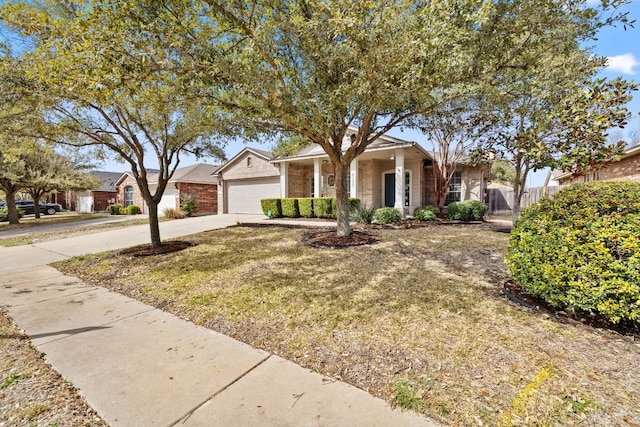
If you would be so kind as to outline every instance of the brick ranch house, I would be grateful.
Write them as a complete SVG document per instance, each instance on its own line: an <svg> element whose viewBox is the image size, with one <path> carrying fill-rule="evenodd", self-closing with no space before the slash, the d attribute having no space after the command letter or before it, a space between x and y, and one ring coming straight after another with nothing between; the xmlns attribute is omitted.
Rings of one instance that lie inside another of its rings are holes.
<svg viewBox="0 0 640 427"><path fill-rule="evenodd" d="M220 166L200 163L177 169L168 183L158 207L158 215L163 217L165 208L176 209L180 207L181 199L184 195L189 194L196 197L198 204L198 213L209 214L218 212L218 195L217 184L211 176ZM130 172L124 172L116 184L117 188L117 198L116 203L125 207L134 204L141 208L142 213L148 213L148 209L135 180ZM154 192L157 187L158 172L149 175L150 190Z"/></svg>
<svg viewBox="0 0 640 427"><path fill-rule="evenodd" d="M60 204L63 208L81 213L102 212L107 211L110 205L116 203L117 193L116 183L122 176L122 172L92 171L90 172L100 178L101 184L98 188L81 192L64 191L60 191L54 194L52 198L52 202Z"/></svg>
<svg viewBox="0 0 640 427"><path fill-rule="evenodd" d="M293 197L335 197L335 178L328 157L321 147L315 144L301 150L293 157L273 157L269 152L246 147L214 173L218 188L218 213L231 213L262 214L260 200L266 198ZM427 204L433 204L433 160L431 154L416 142L410 142L387 136L383 136L373 143L352 162L348 185L349 196L358 198L368 206L379 207L386 206L395 207L406 215ZM469 200L479 200L484 202L487 185L490 178L490 165L485 164L473 166L469 164L458 164L456 174L451 184L447 202ZM349 134L345 138L345 147L351 143Z"/></svg>
<svg viewBox="0 0 640 427"><path fill-rule="evenodd" d="M577 183L583 183L600 180L611 181L633 181L640 182L640 144L627 148L621 156L619 161L613 162L608 162L581 173L567 172L561 173L554 178L562 185Z"/></svg>

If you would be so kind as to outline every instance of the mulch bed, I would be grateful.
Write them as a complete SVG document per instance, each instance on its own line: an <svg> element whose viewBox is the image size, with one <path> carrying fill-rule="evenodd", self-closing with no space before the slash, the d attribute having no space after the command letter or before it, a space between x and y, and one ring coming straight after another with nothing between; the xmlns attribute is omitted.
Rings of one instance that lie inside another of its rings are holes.
<svg viewBox="0 0 640 427"><path fill-rule="evenodd" d="M331 248L338 249L356 246L371 244L378 242L378 239L374 236L365 232L353 230L351 234L347 236L338 236L336 231L322 231L305 234L301 242L306 245L318 248Z"/></svg>
<svg viewBox="0 0 640 427"><path fill-rule="evenodd" d="M504 294L511 300L530 309L549 316L561 322L577 326L584 326L597 333L602 333L604 330L612 332L620 336L620 338L636 343L640 342L640 325L636 325L631 322L622 322L617 324L613 324L602 317L597 316L593 316L588 313L576 313L572 315L564 311L554 308L545 301L526 292L518 283L513 280L508 280L504 285Z"/></svg>
<svg viewBox="0 0 640 427"><path fill-rule="evenodd" d="M122 255L136 257L144 257L164 254L176 252L183 250L194 245L193 243L186 241L169 241L165 242L162 242L160 246L154 247L150 244L144 244L124 249L118 252L119 255Z"/></svg>

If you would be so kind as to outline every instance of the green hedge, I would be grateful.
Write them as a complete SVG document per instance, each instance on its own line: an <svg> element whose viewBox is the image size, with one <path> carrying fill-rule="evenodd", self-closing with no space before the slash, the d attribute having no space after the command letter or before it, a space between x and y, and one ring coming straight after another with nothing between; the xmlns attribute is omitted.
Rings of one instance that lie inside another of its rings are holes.
<svg viewBox="0 0 640 427"><path fill-rule="evenodd" d="M124 208L120 205L110 205L109 207L109 211L111 215L120 215L124 213L122 212Z"/></svg>
<svg viewBox="0 0 640 427"><path fill-rule="evenodd" d="M378 223L385 224L401 221L402 218L400 212L396 209L392 207L383 207L376 210L374 214L374 218Z"/></svg>
<svg viewBox="0 0 640 427"><path fill-rule="evenodd" d="M333 198L314 198L314 216L318 218L334 218L333 207Z"/></svg>
<svg viewBox="0 0 640 427"><path fill-rule="evenodd" d="M336 198L280 198L278 199L262 199L261 204L264 215L268 216L269 211L271 211L271 217L300 217L311 218L315 217L320 218L337 218L337 205ZM349 211L353 212L361 203L359 198L349 198Z"/></svg>
<svg viewBox="0 0 640 427"><path fill-rule="evenodd" d="M281 199L277 198L271 199L261 199L261 205L262 209L265 216L276 218L278 217L282 217Z"/></svg>
<svg viewBox="0 0 640 427"><path fill-rule="evenodd" d="M566 187L550 199L543 199L540 203L524 209L512 232L506 260L512 275L526 291L545 300L555 307L570 312L584 312L603 316L613 323L624 321L640 322L640 183L622 182L597 182Z"/></svg>
<svg viewBox="0 0 640 427"><path fill-rule="evenodd" d="M433 206L427 205L415 211L414 215L414 219L421 221L431 221L437 219L437 213L436 215L437 209Z"/></svg>
<svg viewBox="0 0 640 427"><path fill-rule="evenodd" d="M452 202L447 207L447 215L449 219L465 221L475 221L482 220L484 217L486 207L483 203L477 200L468 200L461 202Z"/></svg>
<svg viewBox="0 0 640 427"><path fill-rule="evenodd" d="M310 218L314 217L314 209L313 198L300 198L298 199L299 215L306 218Z"/></svg>
<svg viewBox="0 0 640 427"><path fill-rule="evenodd" d="M129 205L128 207L123 209L122 212L127 215L137 215L141 213L141 209L136 205Z"/></svg>
<svg viewBox="0 0 640 427"><path fill-rule="evenodd" d="M0 208L0 222L4 222L9 220L8 215L8 207L4 207ZM18 217L19 219L23 217L24 216L24 212L21 208L16 208Z"/></svg>
<svg viewBox="0 0 640 427"><path fill-rule="evenodd" d="M292 198L282 198L281 201L282 216L286 217L295 218L299 217L300 215L298 199Z"/></svg>

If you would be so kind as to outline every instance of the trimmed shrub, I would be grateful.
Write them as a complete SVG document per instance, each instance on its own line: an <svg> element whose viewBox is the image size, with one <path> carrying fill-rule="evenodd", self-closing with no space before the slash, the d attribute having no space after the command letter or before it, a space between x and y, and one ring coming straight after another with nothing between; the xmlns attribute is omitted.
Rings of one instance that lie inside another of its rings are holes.
<svg viewBox="0 0 640 427"><path fill-rule="evenodd" d="M298 198L298 203L299 213L301 217L310 218L314 217L314 209L313 198Z"/></svg>
<svg viewBox="0 0 640 427"><path fill-rule="evenodd" d="M401 221L401 215L399 211L394 208L390 207L384 207L376 210L374 214L374 218L378 223L385 224Z"/></svg>
<svg viewBox="0 0 640 427"><path fill-rule="evenodd" d="M482 202L475 200L469 200L461 202L452 202L447 207L447 215L451 220L470 221L475 221L483 219L485 212L485 206Z"/></svg>
<svg viewBox="0 0 640 427"><path fill-rule="evenodd" d="M300 216L299 205L298 199L294 198L281 198L281 203L282 215L285 217L296 218Z"/></svg>
<svg viewBox="0 0 640 427"><path fill-rule="evenodd" d="M333 204L333 198L314 198L314 216L320 218L330 218L334 217L332 208Z"/></svg>
<svg viewBox="0 0 640 427"><path fill-rule="evenodd" d="M198 203L197 199L194 195L188 194L184 194L181 198L180 209L189 217L198 210Z"/></svg>
<svg viewBox="0 0 640 427"><path fill-rule="evenodd" d="M261 199L261 205L264 215L268 217L282 217L281 199L277 198L271 199Z"/></svg>
<svg viewBox="0 0 640 427"><path fill-rule="evenodd" d="M109 211L111 215L119 215L123 214L123 207L120 205L110 205L109 207Z"/></svg>
<svg viewBox="0 0 640 427"><path fill-rule="evenodd" d="M359 203L350 213L350 220L358 223L365 224L370 224L373 220L376 209L374 207L370 207L363 205Z"/></svg>
<svg viewBox="0 0 640 427"><path fill-rule="evenodd" d="M356 198L348 198L349 212L349 213L353 212L356 207L360 205L360 199ZM337 199L335 198L331 198L332 202L332 207L331 218L337 219Z"/></svg>
<svg viewBox="0 0 640 427"><path fill-rule="evenodd" d="M9 220L8 215L8 207L4 207L0 208L0 222L4 222ZM21 208L16 208L17 212L18 218L22 218L24 216L24 212Z"/></svg>
<svg viewBox="0 0 640 427"><path fill-rule="evenodd" d="M511 234L506 261L512 275L526 291L545 300L554 307L572 312L582 312L603 316L614 324L623 321L639 322L640 315L640 183L624 182L599 182L586 184L577 184L564 188L551 199L544 199L538 204L524 209Z"/></svg>
<svg viewBox="0 0 640 427"><path fill-rule="evenodd" d="M436 208L432 206L428 205L424 207L417 210L414 214L414 219L421 221L431 221L436 219L437 217L436 212Z"/></svg>
<svg viewBox="0 0 640 427"><path fill-rule="evenodd" d="M141 209L136 205L129 205L128 207L123 209L123 213L127 215L136 215L141 213Z"/></svg>
<svg viewBox="0 0 640 427"><path fill-rule="evenodd" d="M173 219L182 219L186 217L187 216L185 212L184 212L180 209L167 208L163 210L163 213L166 218Z"/></svg>

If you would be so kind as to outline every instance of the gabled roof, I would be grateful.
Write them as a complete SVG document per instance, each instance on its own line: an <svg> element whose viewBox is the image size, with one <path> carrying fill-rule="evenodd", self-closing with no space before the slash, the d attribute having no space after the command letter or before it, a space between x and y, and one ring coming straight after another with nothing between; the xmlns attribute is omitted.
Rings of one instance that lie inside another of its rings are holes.
<svg viewBox="0 0 640 427"><path fill-rule="evenodd" d="M249 147L245 147L237 154L226 163L218 168L217 170L211 173L211 175L217 175L233 164L238 159L246 153L249 152L268 161L274 158L273 157L272 154L266 151Z"/></svg>
<svg viewBox="0 0 640 427"><path fill-rule="evenodd" d="M178 183L176 182L187 183L213 184L213 181L211 175L220 168L218 165L213 165L201 163L196 164L176 169L176 170L171 178L168 182ZM157 183L158 179L158 173L148 175L148 183Z"/></svg>
<svg viewBox="0 0 640 427"><path fill-rule="evenodd" d="M117 192L116 186L117 182L123 173L121 172L95 171L90 172L99 177L101 181L101 185L97 188L93 189L94 191Z"/></svg>

